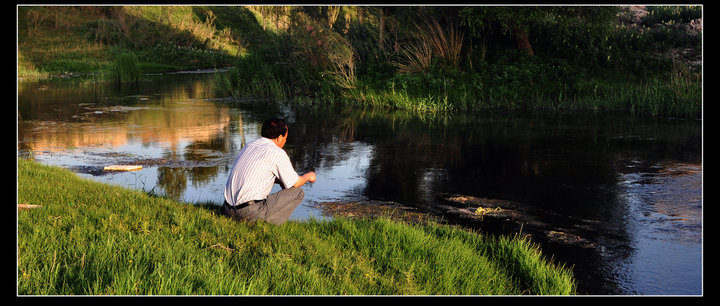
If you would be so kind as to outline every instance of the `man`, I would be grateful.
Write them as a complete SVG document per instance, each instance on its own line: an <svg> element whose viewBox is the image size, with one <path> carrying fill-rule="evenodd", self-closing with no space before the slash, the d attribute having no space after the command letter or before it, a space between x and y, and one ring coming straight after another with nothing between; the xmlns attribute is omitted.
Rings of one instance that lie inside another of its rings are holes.
<svg viewBox="0 0 720 306"><path fill-rule="evenodd" d="M224 192L225 202L222 208L227 215L237 220L245 220L253 222L260 219L270 223L279 225L284 223L304 198L304 192L300 187L307 182L315 183L316 177L315 172L309 172L301 176L295 171L286 152L282 149L286 142L288 134L288 129L283 119L273 118L263 122L261 133L262 137L247 144L240 152L231 170ZM273 194L269 194L274 183L279 183L283 189Z"/></svg>

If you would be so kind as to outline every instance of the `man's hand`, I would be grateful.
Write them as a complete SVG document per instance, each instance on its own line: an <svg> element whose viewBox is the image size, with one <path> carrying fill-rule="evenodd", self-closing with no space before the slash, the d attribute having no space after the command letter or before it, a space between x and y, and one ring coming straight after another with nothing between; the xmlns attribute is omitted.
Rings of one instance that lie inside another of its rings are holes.
<svg viewBox="0 0 720 306"><path fill-rule="evenodd" d="M296 183L292 186L297 187L299 187L303 185L307 182L309 182L314 183L316 179L316 174L313 172L309 172L305 174L301 176L300 176Z"/></svg>
<svg viewBox="0 0 720 306"><path fill-rule="evenodd" d="M308 182L314 183L316 179L316 174L313 172L309 172L307 173L302 176L306 176Z"/></svg>

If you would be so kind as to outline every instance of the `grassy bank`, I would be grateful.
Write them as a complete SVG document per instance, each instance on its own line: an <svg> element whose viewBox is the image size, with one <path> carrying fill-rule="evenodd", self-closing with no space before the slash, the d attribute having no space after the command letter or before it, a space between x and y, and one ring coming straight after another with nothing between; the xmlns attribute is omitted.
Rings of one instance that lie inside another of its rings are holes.
<svg viewBox="0 0 720 306"><path fill-rule="evenodd" d="M116 59L123 54L133 53L138 59L138 69L145 73L225 67L232 65L240 47L237 36L228 23L229 18L219 22L217 15L203 7L181 6L19 6L17 11L18 17L18 77L24 79L52 76L83 75L91 74L98 81L113 80L102 75L110 71ZM233 10L229 6L226 11Z"/></svg>
<svg viewBox="0 0 720 306"><path fill-rule="evenodd" d="M240 98L257 97L287 100L302 105L401 109L426 112L450 111L581 110L618 111L661 116L699 118L702 114L702 6L603 7L514 7L517 12L504 8L460 7L285 6L59 6L55 7L23 6L18 9L18 74L20 78L81 73L93 74L93 81L112 81L114 77L104 77L122 54L136 54L138 70L144 73L235 66L237 70L224 74L215 85L218 95ZM532 13L522 16L532 55L518 48L518 37L508 28L512 22L491 17L508 11L512 14Z"/></svg>
<svg viewBox="0 0 720 306"><path fill-rule="evenodd" d="M651 14L637 15L619 10L617 16L599 24L553 22L550 17L536 20L528 35L533 37L534 56L518 50L511 36L495 32L469 35L470 27L452 21L448 16L462 19L462 15L448 8L411 8L396 8L392 13L372 11L375 22L356 23L354 19L344 27L322 23L328 17L299 10L290 15L289 27L267 33L263 44L250 49L236 63L237 70L219 79L216 87L219 93L240 98L266 97L287 100L304 105L401 109L426 112L449 111L582 110L617 111L656 116L699 117L702 111L702 74L694 60L701 51L701 7L650 7ZM386 28L378 26L378 18L393 25ZM692 55L686 59L680 53Z"/></svg>
<svg viewBox="0 0 720 306"><path fill-rule="evenodd" d="M17 211L17 288L20 295L343 295L507 295L530 294L559 295L574 294L575 288L572 273L569 269L548 262L535 246L525 240L487 237L460 228L436 224L409 224L387 219L363 220L325 220L291 221L281 226L239 223L222 216L213 204L189 204L82 179L69 171L26 160L18 160L18 203L37 204L43 207Z"/></svg>

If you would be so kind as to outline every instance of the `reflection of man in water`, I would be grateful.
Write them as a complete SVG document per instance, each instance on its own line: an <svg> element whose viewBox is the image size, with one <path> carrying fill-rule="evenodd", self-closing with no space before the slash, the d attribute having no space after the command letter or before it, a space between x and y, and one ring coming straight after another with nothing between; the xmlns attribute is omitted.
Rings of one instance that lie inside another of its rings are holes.
<svg viewBox="0 0 720 306"><path fill-rule="evenodd" d="M316 180L315 172L309 172L301 176L295 171L286 152L282 149L287 139L288 129L283 119L273 118L263 122L260 138L247 144L240 152L231 170L224 192L225 202L222 210L229 216L235 219L253 221L260 219L273 224L281 224L285 222L304 198L304 192L300 187L308 181L312 183ZM273 194L269 194L274 183L279 183L283 189Z"/></svg>

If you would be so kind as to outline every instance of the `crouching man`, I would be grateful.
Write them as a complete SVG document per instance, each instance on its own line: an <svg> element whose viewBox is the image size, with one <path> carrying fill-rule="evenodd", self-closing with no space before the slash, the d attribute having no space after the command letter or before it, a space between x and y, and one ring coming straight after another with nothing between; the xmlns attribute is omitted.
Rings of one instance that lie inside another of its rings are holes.
<svg viewBox="0 0 720 306"><path fill-rule="evenodd" d="M272 224L283 224L302 201L304 197L304 192L300 187L307 182L315 183L316 177L315 172L309 172L301 176L295 171L286 152L282 149L286 142L288 135L288 129L283 119L273 118L263 122L261 133L262 137L247 144L240 152L231 170L225 188L223 210L227 215L237 220L246 220L252 222L260 219ZM282 190L269 195L274 183L281 184Z"/></svg>

